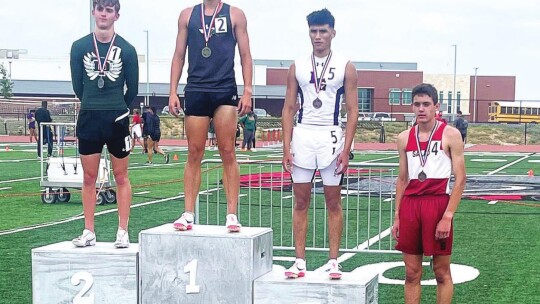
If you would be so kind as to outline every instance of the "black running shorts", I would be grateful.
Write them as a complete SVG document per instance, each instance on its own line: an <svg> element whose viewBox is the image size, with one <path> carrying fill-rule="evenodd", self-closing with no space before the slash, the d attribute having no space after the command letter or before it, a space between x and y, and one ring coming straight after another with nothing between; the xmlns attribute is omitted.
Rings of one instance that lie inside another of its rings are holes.
<svg viewBox="0 0 540 304"><path fill-rule="evenodd" d="M200 116L212 118L216 110L219 106L226 105L237 107L239 100L236 87L232 87L228 92L201 92L185 91L184 108L185 115L190 116Z"/></svg>
<svg viewBox="0 0 540 304"><path fill-rule="evenodd" d="M88 155L101 153L105 143L110 154L117 158L123 158L129 155L131 143L131 138L129 132L129 109L124 110L81 110L77 122L77 129L76 129L79 145L79 153L82 155Z"/></svg>

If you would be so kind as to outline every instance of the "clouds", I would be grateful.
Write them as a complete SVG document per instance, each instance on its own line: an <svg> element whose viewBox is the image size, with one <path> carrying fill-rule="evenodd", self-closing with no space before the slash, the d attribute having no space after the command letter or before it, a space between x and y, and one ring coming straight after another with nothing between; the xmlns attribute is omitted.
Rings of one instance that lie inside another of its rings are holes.
<svg viewBox="0 0 540 304"><path fill-rule="evenodd" d="M417 62L420 69L430 73L453 73L454 50L451 45L458 44L457 67L458 74L474 74L473 67L479 67L479 75L517 75L517 98L540 99L540 94L537 90L535 71L540 69L540 61L536 58L540 52L540 22L538 16L540 1L530 0L503 1L499 0L458 0L448 1L414 0L405 1L395 0L368 1L362 0L231 0L226 2L243 9L248 19L248 28L254 59L293 59L311 50L305 16L312 11L327 7L336 17L337 35L333 43L333 49L356 61L398 61ZM67 57L72 41L88 33L90 24L89 0L23 0L19 1L3 1L0 13L0 48L24 48L29 50L29 57ZM173 53L179 13L183 8L200 3L196 0L156 0L152 1L132 0L123 0L120 18L116 25L116 30L136 47L139 53L146 53L146 36L143 30L150 30L150 62L168 64Z"/></svg>

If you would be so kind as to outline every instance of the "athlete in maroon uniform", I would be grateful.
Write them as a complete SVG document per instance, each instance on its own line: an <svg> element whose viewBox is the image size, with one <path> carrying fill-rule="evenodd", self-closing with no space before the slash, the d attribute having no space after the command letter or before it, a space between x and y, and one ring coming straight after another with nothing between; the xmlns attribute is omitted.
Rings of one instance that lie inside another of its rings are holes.
<svg viewBox="0 0 540 304"><path fill-rule="evenodd" d="M398 137L399 165L399 174L396 187L396 210L392 233L397 242L396 249L402 251L406 269L405 292L405 303L420 303L421 290L422 262L423 255L433 256L433 268L437 282L437 303L451 303L453 294L453 285L450 269L450 261L453 237L452 228L452 219L460 201L465 185L465 170L463 148L460 131L437 120L436 113L439 108L436 89L430 84L421 84L414 88L412 94L412 107L415 114L417 124L410 129L401 133ZM453 171L455 179L453 190L449 189L449 181Z"/></svg>

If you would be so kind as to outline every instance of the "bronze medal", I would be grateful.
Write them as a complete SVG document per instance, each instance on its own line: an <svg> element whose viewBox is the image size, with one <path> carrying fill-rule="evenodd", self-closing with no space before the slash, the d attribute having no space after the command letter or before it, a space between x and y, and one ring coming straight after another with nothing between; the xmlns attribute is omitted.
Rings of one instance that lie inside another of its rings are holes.
<svg viewBox="0 0 540 304"><path fill-rule="evenodd" d="M211 49L207 46L203 48L201 52L203 57L205 58L209 58L210 57L212 53Z"/></svg>
<svg viewBox="0 0 540 304"><path fill-rule="evenodd" d="M425 172L423 171L421 171L418 175L418 179L420 182L424 182L427 178L427 176Z"/></svg>
<svg viewBox="0 0 540 304"><path fill-rule="evenodd" d="M313 102L313 107L317 109L321 108L322 106L322 101L317 97Z"/></svg>

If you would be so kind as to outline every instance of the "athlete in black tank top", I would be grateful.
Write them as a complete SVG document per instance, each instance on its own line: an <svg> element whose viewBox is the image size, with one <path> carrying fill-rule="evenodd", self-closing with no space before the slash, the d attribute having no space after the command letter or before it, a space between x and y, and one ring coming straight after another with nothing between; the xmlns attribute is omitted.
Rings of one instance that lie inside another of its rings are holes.
<svg viewBox="0 0 540 304"><path fill-rule="evenodd" d="M246 17L241 9L223 3L219 0L204 0L203 3L183 10L179 18L175 53L172 62L169 101L170 112L177 117L180 106L177 90L185 60L187 50L189 49L188 62L188 79L185 91L184 106L186 132L188 140L188 160L184 170L185 204L185 211L179 219L174 222L174 228L181 231L193 229L195 202L200 188L201 162L204 155L205 143L211 117L214 121L218 146L224 169L224 186L228 205L226 227L231 232L238 232L241 226L236 216L239 192L239 172L234 145L238 115L242 116L251 110L252 80L252 60L250 52ZM236 43L240 54L244 84L244 93L238 101L234 70L234 62Z"/></svg>
<svg viewBox="0 0 540 304"><path fill-rule="evenodd" d="M186 91L227 92L236 86L234 70L234 63L236 40L232 31L233 30L230 13L230 6L224 3L221 9L216 15L210 38L208 44L211 54L207 59L203 56L202 51L206 46L204 34L201 33L201 5L194 6L188 25L188 34L187 45L189 50L188 57L189 66L188 71L188 82L186 86ZM212 22L212 16L205 16L205 24L208 25Z"/></svg>

